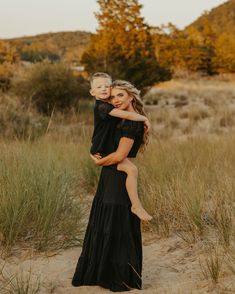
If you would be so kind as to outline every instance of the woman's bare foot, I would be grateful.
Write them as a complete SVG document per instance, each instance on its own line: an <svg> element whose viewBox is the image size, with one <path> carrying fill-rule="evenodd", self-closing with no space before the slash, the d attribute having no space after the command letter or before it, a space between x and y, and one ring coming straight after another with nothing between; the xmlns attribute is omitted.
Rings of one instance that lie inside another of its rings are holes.
<svg viewBox="0 0 235 294"><path fill-rule="evenodd" d="M144 208L142 206L136 207L131 206L131 209L132 213L133 213L139 217L142 221L150 221L152 218L152 216L148 214Z"/></svg>

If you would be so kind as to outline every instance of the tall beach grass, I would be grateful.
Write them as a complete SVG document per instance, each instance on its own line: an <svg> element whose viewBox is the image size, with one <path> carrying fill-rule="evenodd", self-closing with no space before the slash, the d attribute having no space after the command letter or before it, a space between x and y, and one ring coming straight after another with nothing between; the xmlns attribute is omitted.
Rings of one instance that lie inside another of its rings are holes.
<svg viewBox="0 0 235 294"><path fill-rule="evenodd" d="M8 249L18 242L24 242L25 246L33 241L33 245L36 249L41 250L48 248L56 248L66 246L70 244L78 243L80 234L83 230L81 223L83 212L81 200L85 193L86 183L88 176L84 171L84 162L89 154L85 154L87 145L83 140L83 145L73 142L57 142L45 138L33 143L28 142L0 143L1 152L0 157L0 225L1 243Z"/></svg>
<svg viewBox="0 0 235 294"><path fill-rule="evenodd" d="M94 194L98 179L100 169L94 165L89 156L90 137L84 136L76 141L74 139L56 142L54 138L46 137L34 142L22 142L0 143L0 235L2 244L7 248L12 246L18 242L33 243L37 249L41 250L51 247L56 247L76 243L84 228L82 221L83 210L88 206L84 204L88 194ZM140 196L146 209L154 216L152 226L161 236L167 236L175 232L188 242L194 242L209 230L215 231L222 245L229 248L234 236L235 194L235 153L234 149L235 137L225 135L213 138L206 137L190 138L186 140L160 140L152 138L146 152L138 158L136 163L139 168L139 184Z"/></svg>
<svg viewBox="0 0 235 294"><path fill-rule="evenodd" d="M153 222L156 230L164 236L168 236L172 232L176 232L193 242L200 236L210 228L217 232L221 241L225 246L229 246L231 239L234 235L234 223L235 209L234 204L235 196L235 172L234 168L235 160L235 153L234 148L235 140L235 136L220 136L222 137L210 138L206 137L190 138L187 140L174 140L160 141L153 138L146 153L143 157L139 159L140 175L140 192L143 201L147 209L153 214L154 218Z"/></svg>

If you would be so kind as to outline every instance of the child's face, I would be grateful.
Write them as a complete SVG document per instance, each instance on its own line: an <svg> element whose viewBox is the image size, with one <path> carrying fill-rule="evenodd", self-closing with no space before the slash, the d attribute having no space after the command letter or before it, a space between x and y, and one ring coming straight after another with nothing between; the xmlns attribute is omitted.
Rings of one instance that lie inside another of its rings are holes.
<svg viewBox="0 0 235 294"><path fill-rule="evenodd" d="M101 100L105 100L109 98L110 97L111 85L111 80L107 78L98 77L93 80L90 92L90 94L96 98L96 99Z"/></svg>

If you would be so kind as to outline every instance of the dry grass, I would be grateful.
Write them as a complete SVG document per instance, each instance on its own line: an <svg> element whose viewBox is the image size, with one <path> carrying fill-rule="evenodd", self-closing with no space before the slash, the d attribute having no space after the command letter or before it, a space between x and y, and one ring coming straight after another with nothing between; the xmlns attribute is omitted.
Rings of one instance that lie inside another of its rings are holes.
<svg viewBox="0 0 235 294"><path fill-rule="evenodd" d="M0 226L1 242L8 251L16 244L23 243L23 246L32 246L38 250L44 250L48 248L59 248L68 246L80 242L80 236L82 229L81 221L83 213L80 199L85 191L81 186L85 188L85 184L89 180L89 174L85 171L86 151L87 146L85 140L81 148L75 142L65 143L52 141L51 139L46 138L34 143L27 142L1 143L0 166Z"/></svg>
<svg viewBox="0 0 235 294"><path fill-rule="evenodd" d="M5 268L5 264L1 267L0 272L0 292L4 294L14 293L21 294L35 294L40 293L40 280L38 277L35 281L35 278L31 268L28 270L27 274L20 270L19 270L15 273L10 272Z"/></svg>
<svg viewBox="0 0 235 294"><path fill-rule="evenodd" d="M212 282L216 284L219 282L219 277L221 276L224 259L224 253L221 249L218 244L208 243L206 247L205 245L204 252L204 257L203 262L201 259L201 269L203 274L206 279L211 279Z"/></svg>
<svg viewBox="0 0 235 294"><path fill-rule="evenodd" d="M235 78L226 81L219 79L178 80L174 80L160 84L150 90L144 97L145 102L152 121L154 122L154 134L162 138L176 137L188 135L215 134L222 134L234 130L235 126ZM169 121L177 121L177 127L174 123L169 126Z"/></svg>
<svg viewBox="0 0 235 294"><path fill-rule="evenodd" d="M82 203L79 196L89 192L93 193L99 176L99 168L95 167L88 156L89 140L86 136L78 140L55 142L54 138L46 137L34 143L27 142L1 143L0 170L1 176L0 195L1 199L0 210L2 242L7 248L22 240L32 241L37 249L41 250L51 246L55 243L59 246L68 241L79 232L79 221L81 217ZM235 154L234 150L235 136L223 136L215 138L192 138L185 141L178 141L174 139L164 141L153 138L144 156L137 159L140 167L140 194L144 196L143 201L145 206L154 215L153 226L162 236L169 236L172 232L176 232L189 242L195 242L206 233L208 229L215 231L223 245L228 248L233 241L234 231L234 203L235 175L233 167L235 163ZM64 237L65 230L68 234Z"/></svg>
<svg viewBox="0 0 235 294"><path fill-rule="evenodd" d="M143 158L139 158L138 163L140 167L140 189L143 203L146 208L153 216L152 225L144 228L156 231L161 237L168 237L176 234L190 246L201 243L204 247L203 256L201 261L204 278L211 280L214 284L219 283L219 278L234 275L235 245L235 173L234 169L235 159L234 145L235 141L235 136L222 135L217 137L195 137L184 140L169 139L163 140L152 139L150 144ZM198 253L198 260L202 257ZM230 282L234 284L234 280Z"/></svg>
<svg viewBox="0 0 235 294"><path fill-rule="evenodd" d="M234 187L235 187L233 167L235 163L235 154L234 149L235 137L223 136L215 139L211 138L192 138L185 141L177 141L173 139L166 141L152 140L144 157L139 159L141 188L141 195L144 195L143 201L148 209L154 216L154 226L160 234L167 236L172 232L187 233L187 239L195 242L199 236L200 236L209 229L216 230L222 243L229 247L231 239L234 234L232 223L234 216Z"/></svg>

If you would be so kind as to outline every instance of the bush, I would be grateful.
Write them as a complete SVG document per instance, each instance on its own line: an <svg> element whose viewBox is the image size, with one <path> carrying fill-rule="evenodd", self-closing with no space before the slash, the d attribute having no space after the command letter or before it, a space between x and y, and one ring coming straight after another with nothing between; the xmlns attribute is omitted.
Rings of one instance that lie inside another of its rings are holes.
<svg viewBox="0 0 235 294"><path fill-rule="evenodd" d="M1 91L5 92L10 89L11 79L13 76L14 68L12 64L6 62L2 64L0 64L0 90L3 90Z"/></svg>
<svg viewBox="0 0 235 294"><path fill-rule="evenodd" d="M44 116L40 115L33 109L26 109L26 108L17 97L10 95L11 94L0 93L0 135L2 138L13 139L29 139L33 140L39 137L43 134L45 134L48 124L48 118Z"/></svg>
<svg viewBox="0 0 235 294"><path fill-rule="evenodd" d="M79 98L84 97L88 92L89 86L87 81L81 76L77 77L73 74L72 70L67 66L61 63L52 64L47 61L39 64L34 65L27 71L24 79L18 80L15 84L13 89L15 93L16 93L28 101L30 99L35 105L39 112L50 115L54 108L61 111L66 110Z"/></svg>

